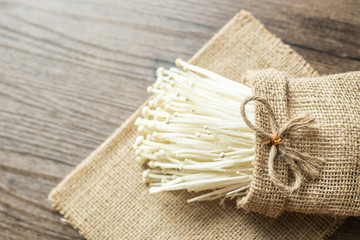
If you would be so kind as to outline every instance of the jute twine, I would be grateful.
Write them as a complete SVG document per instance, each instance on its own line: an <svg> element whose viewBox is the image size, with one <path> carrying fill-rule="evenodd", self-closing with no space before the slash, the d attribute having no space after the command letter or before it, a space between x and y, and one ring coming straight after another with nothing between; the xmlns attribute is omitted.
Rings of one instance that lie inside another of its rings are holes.
<svg viewBox="0 0 360 240"><path fill-rule="evenodd" d="M289 192L293 192L299 189L302 183L306 180L313 180L319 177L322 166L325 162L324 159L312 156L305 153L302 153L288 146L288 141L285 139L288 132L303 128L315 128L314 122L315 118L311 117L309 113L305 113L288 121L287 121L280 129L276 121L274 113L270 105L266 99L256 96L250 96L241 105L241 114L245 123L252 129L259 134L265 139L264 144L271 144L268 162L268 171L271 181L277 186ZM272 133L268 133L262 128L251 123L247 117L245 111L246 104L252 101L256 101L262 104L266 107L269 116L271 129ZM290 185L283 183L276 172L275 167L276 163L275 161L278 152L283 156L291 171L295 179L294 183Z"/></svg>

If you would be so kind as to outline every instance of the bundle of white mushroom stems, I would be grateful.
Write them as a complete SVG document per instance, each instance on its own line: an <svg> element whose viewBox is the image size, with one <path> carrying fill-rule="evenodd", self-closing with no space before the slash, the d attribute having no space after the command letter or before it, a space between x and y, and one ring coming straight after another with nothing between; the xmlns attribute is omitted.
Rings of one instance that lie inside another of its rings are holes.
<svg viewBox="0 0 360 240"><path fill-rule="evenodd" d="M137 160L148 167L142 174L143 181L148 183L150 194L167 191L184 190L199 193L187 202L221 199L240 197L245 196L251 182L253 170L252 162L255 157L255 133L243 121L240 114L240 105L247 97L252 95L251 88L241 83L230 80L210 71L190 64L177 58L176 66L167 70L161 67L157 71L157 81L146 90L153 94L148 103L142 110L142 116L137 119L135 124L138 128L139 135L134 146ZM250 120L254 122L255 114L254 104L249 103L246 109L246 114Z"/></svg>

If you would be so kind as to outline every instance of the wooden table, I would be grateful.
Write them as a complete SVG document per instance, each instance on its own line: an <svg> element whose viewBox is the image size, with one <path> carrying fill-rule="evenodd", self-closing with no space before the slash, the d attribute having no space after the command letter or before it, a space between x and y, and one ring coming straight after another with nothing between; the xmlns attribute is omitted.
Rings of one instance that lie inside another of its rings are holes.
<svg viewBox="0 0 360 240"><path fill-rule="evenodd" d="M50 190L138 108L148 96L145 89L154 81L154 70L159 66L170 66L177 57L188 59L241 8L250 11L265 24L268 29L289 44L304 57L322 74L326 74L360 69L360 4L359 0L337 1L320 0L276 1L261 0L225 1L217 0L149 1L145 0L125 1L94 1L35 0L31 1L12 0L0 2L0 198L0 239L81 239L80 235L68 225L61 221L61 216L51 208L47 196ZM350 218L330 239L360 239L360 218Z"/></svg>

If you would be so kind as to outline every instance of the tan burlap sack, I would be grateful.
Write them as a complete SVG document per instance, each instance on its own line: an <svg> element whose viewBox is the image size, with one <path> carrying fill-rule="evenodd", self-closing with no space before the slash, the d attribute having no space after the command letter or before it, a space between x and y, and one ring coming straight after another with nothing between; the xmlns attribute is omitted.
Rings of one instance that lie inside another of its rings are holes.
<svg viewBox="0 0 360 240"><path fill-rule="evenodd" d="M53 205L85 238L92 239L324 239L336 230L343 220L327 216L284 213L277 219L254 213L246 213L242 210L236 209L233 202L227 202L224 210L216 201L187 204L186 201L191 195L184 191L162 193L155 195L148 195L148 188L141 180L142 169L136 161L132 146L137 135L137 131L134 125L134 120L140 115L139 109L97 149L72 172L51 192L50 197ZM197 53L189 62L209 69L228 78L236 80L249 69L255 70L272 67L288 72L295 77L304 77L315 76L316 72L296 53L269 32L256 20L248 13L243 11L238 14Z"/></svg>
<svg viewBox="0 0 360 240"><path fill-rule="evenodd" d="M264 103L257 102L256 126L261 128L257 135L256 146L256 157L252 184L248 195L237 203L249 211L254 211L274 217L278 216L284 211L292 211L316 214L325 214L349 216L360 216L360 79L360 72L353 72L320 77L304 78L289 78L287 74L273 69L249 72L246 78L252 86L254 96L260 97L267 102L274 113L267 112L264 108ZM310 114L306 119L314 118L317 128L297 129L289 128L283 139L283 143L275 147L264 143L264 137L261 130L273 135L288 121L306 112ZM312 161L311 157L321 158L326 163L318 165L314 172L319 174L316 180L306 179L308 173L306 167ZM270 146L279 153L274 158L274 167L270 167L276 176L275 181L269 177ZM270 129L271 116L274 116L278 126L274 129ZM290 159L288 153L304 159L304 163L300 163L302 159ZM299 187L298 190L292 189L297 183ZM278 178L279 184L275 183ZM309 155L304 158L304 154ZM280 157L281 153L285 156Z"/></svg>

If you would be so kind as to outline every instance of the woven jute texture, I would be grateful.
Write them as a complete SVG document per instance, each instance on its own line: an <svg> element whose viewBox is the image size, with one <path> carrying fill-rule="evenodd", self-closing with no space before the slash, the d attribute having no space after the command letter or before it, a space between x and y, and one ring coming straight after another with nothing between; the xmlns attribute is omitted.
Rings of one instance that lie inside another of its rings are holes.
<svg viewBox="0 0 360 240"><path fill-rule="evenodd" d="M304 182L298 191L290 193L276 186L270 181L267 164L270 146L264 144L264 138L257 134L256 147L256 159L254 163L254 171L252 184L248 196L239 201L239 205L249 210L275 217L280 215L284 211L293 211L316 214L326 214L348 216L360 216L360 210L360 79L360 72L353 72L319 77L305 78L289 78L287 74L273 69L249 72L246 77L252 86L254 95L264 98L272 107L275 118L280 125L293 118L307 112L316 119L317 129L303 129L290 132L287 137L287 144L296 151L326 160L319 177L315 180ZM290 185L292 180L291 172L283 158L278 158L276 168L282 182ZM262 105L258 104L257 109L256 124L266 131L271 132L269 126L269 115Z"/></svg>
<svg viewBox="0 0 360 240"><path fill-rule="evenodd" d="M163 193L155 195L149 195L148 188L141 180L142 169L136 161L132 146L137 135L137 131L133 123L140 113L139 109L97 149L60 183L51 193L49 197L53 205L85 238L92 239L324 239L336 230L343 220L329 216L309 215L285 213L277 219L268 217L255 213L247 213L242 210L235 208L235 203L228 201L223 209L216 201L187 204L186 200L192 195L184 191ZM238 14L227 24L189 61L193 64L207 68L230 79L239 80L248 68L253 70L273 67L287 72L294 77L304 77L315 76L316 72L296 53L269 32L256 20L248 13L243 11Z"/></svg>

